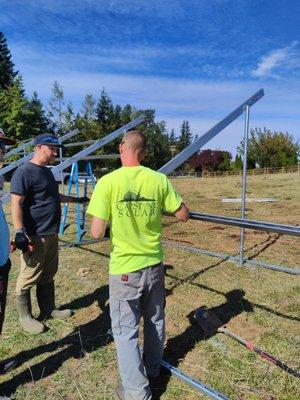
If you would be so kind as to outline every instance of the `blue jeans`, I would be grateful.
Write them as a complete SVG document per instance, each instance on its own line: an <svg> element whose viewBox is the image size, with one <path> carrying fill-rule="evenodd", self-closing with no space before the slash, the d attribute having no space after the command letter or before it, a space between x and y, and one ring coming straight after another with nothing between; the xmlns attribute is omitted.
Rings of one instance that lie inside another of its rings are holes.
<svg viewBox="0 0 300 400"><path fill-rule="evenodd" d="M6 304L7 294L8 280L9 276L9 272L11 268L11 263L9 258L4 266L0 266L0 333L1 335L5 314Z"/></svg>
<svg viewBox="0 0 300 400"><path fill-rule="evenodd" d="M125 400L146 400L151 399L151 392L149 385L148 376L155 377L159 375L162 358L165 335L165 323L164 312L165 300L164 269L162 263L126 274L122 275L110 275L109 280L110 302L110 313L112 325L112 329L117 351L118 361L120 374L125 393ZM143 317L144 325L144 343L143 356L138 342L140 318Z"/></svg>

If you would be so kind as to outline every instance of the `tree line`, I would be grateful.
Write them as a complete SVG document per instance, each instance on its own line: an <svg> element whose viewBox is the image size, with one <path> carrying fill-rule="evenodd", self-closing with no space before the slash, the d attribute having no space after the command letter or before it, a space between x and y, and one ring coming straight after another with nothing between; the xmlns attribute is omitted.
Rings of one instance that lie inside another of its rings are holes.
<svg viewBox="0 0 300 400"><path fill-rule="evenodd" d="M194 140L188 120L184 120L181 125L177 136L174 129L168 132L165 121L157 121L154 109L138 109L129 104L122 106L114 103L104 88L99 92L99 98L95 98L92 94L87 94L83 100L81 110L75 113L72 104L65 101L63 89L58 82L54 82L46 109L35 91L31 98L26 95L21 74L15 68L5 35L0 31L0 126L10 136L16 139L19 143L44 132L50 132L61 135L78 127L80 134L73 138L74 142L101 138L124 125L142 114L146 117L144 123L139 127L146 135L148 144L145 164L153 169L157 169L197 139L197 134ZM257 166L265 167L295 165L299 154L299 146L287 132L272 132L265 128L251 129L248 146L248 168ZM242 169L243 141L237 149L237 156L233 162L231 153L220 150L203 150L189 159L181 168L188 170L225 170ZM103 167L114 168L120 164L116 159L96 162L98 168ZM117 139L105 146L106 153L117 153ZM67 157L77 152L79 148L67 148L66 153ZM95 154L102 154L105 150L101 149Z"/></svg>
<svg viewBox="0 0 300 400"><path fill-rule="evenodd" d="M294 137L287 132L273 131L266 128L256 128L250 129L248 141L247 162L247 169L263 168L270 167L287 167L297 164L300 153L300 149L299 144L295 142ZM230 152L217 150L204 150L193 156L189 161L190 167L197 171L201 171L205 170L212 171L218 171L241 170L243 166L244 141L243 139L237 149L237 154L234 161Z"/></svg>

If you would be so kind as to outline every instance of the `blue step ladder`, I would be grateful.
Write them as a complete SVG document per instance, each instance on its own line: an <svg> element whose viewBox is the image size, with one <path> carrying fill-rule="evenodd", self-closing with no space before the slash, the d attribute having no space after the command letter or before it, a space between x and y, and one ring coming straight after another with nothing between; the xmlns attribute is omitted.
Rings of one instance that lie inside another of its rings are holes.
<svg viewBox="0 0 300 400"><path fill-rule="evenodd" d="M78 160L72 164L70 177L67 190L67 196L71 195L73 183L75 185L75 189L76 197L87 196L88 194L88 185L90 184L93 190L95 186L95 182L92 167L90 162L85 162L85 174L79 173ZM83 204L75 203L76 214L77 236L77 244L82 243L82 239L86 232L85 228L86 216L86 209L87 205ZM64 203L63 213L60 226L60 235L63 235L68 227L72 224L67 224L67 220L69 208L69 203ZM83 194L80 194L80 190L79 183L83 182Z"/></svg>

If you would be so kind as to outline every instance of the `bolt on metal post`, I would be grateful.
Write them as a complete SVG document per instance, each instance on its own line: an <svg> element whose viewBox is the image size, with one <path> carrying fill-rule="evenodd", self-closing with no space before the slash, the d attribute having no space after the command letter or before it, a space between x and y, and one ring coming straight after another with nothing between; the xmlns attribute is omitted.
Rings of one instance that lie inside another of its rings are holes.
<svg viewBox="0 0 300 400"><path fill-rule="evenodd" d="M241 211L241 218L243 219L245 218L246 200L246 196L247 174L247 162L248 140L249 126L250 106L246 104L245 109L245 115L244 136L244 140L243 163L243 169L242 188ZM242 265L244 264L244 228L241 228L240 233L240 245L239 264Z"/></svg>

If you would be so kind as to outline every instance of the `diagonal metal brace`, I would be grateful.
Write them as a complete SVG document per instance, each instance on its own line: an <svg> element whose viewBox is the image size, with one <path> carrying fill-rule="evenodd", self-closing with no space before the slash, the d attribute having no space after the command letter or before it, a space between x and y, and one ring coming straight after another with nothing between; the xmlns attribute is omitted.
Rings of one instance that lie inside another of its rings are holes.
<svg viewBox="0 0 300 400"><path fill-rule="evenodd" d="M251 106L254 104L264 96L264 90L262 89L248 99L228 115L218 123L190 145L172 159L158 170L158 171L163 173L167 175L174 171L175 169L183 163L190 157L219 133L243 113L246 106Z"/></svg>

